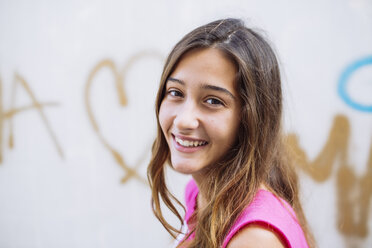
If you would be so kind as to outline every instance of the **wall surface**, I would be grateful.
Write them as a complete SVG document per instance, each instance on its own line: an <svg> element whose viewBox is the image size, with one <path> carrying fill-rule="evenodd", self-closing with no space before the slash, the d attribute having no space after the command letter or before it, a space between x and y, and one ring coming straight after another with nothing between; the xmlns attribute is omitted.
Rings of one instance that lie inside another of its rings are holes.
<svg viewBox="0 0 372 248"><path fill-rule="evenodd" d="M250 27L261 29L273 43L281 62L285 94L285 127L289 142L295 152L300 170L302 197L305 211L319 247L372 247L372 2L368 0L259 1L255 0L190 0L128 1L100 0L86 1L0 0L0 248L80 247L171 247L172 240L152 214L150 206L150 191L146 181L146 168L155 131L154 101L164 59L174 44L191 29L218 18L231 17L243 18ZM183 201L183 189L189 177L170 172L168 177L172 191ZM166 213L171 222L178 225L173 215Z"/></svg>

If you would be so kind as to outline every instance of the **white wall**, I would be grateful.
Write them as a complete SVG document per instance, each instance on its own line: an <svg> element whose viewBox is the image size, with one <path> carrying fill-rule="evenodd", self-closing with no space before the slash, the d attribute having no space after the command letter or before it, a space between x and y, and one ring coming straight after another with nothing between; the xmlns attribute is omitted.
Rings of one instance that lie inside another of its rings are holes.
<svg viewBox="0 0 372 248"><path fill-rule="evenodd" d="M233 16L245 19L249 26L263 29L274 44L282 64L286 99L285 106L287 132L297 134L298 144L304 151L302 166L310 165L319 170L322 177L318 177L305 169L300 172L304 207L314 233L320 247L372 247L372 222L369 185L360 184L362 177L371 183L372 177L367 170L368 160L372 171L372 135L372 64L368 61L350 73L345 92L353 101L368 106L365 112L346 103L337 90L343 71L354 62L372 56L372 2L368 0L259 1L251 0L127 1L102 0L88 1L9 1L1 0L0 5L0 152L2 159L0 166L0 248L53 247L168 247L172 240L152 214L150 207L150 190L142 181L146 176L146 164L149 160L151 143L155 134L154 99L164 59L171 48L182 36L197 26L218 18ZM189 178L171 173L169 177L172 190L182 199L184 186ZM358 222L348 235L345 230L353 226L344 218L350 209L355 211L352 217ZM134 168L140 177L120 183L128 173L128 168ZM111 71L107 67L97 70L90 80L94 67L104 61L114 64ZM323 159L329 159L328 172L316 158L324 151ZM331 137L346 137L345 150L338 147L339 141ZM110 149L115 149L124 160L125 164L115 159ZM120 92L125 94L128 105L120 106ZM346 176L339 176L340 168L351 168ZM336 136L329 137L334 123ZM362 215L362 205L367 207L366 215ZM367 196L367 205L358 195ZM125 88L118 90L115 80ZM13 146L8 145L12 134ZM332 156L332 148L339 156ZM347 122L351 127L348 135Z"/></svg>

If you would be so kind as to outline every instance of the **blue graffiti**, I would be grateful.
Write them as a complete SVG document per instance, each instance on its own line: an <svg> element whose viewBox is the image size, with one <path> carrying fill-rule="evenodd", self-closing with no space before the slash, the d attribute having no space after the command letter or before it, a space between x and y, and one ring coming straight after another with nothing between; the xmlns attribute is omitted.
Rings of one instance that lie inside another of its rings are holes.
<svg viewBox="0 0 372 248"><path fill-rule="evenodd" d="M372 105L363 105L352 99L350 97L347 92L346 86L350 77L355 71L364 66L368 65L372 65L372 56L368 56L368 57L363 58L354 62L347 67L343 72L339 80L338 87L338 93L340 96L345 102L348 105L354 109L365 112L372 112ZM372 91L371 94L372 96Z"/></svg>

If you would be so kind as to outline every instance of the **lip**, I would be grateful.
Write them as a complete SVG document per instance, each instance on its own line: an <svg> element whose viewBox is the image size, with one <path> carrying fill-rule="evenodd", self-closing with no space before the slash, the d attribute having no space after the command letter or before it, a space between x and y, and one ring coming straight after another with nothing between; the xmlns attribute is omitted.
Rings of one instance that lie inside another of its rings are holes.
<svg viewBox="0 0 372 248"><path fill-rule="evenodd" d="M208 144L208 141L205 145L194 147L185 147L176 142L175 137L179 138L183 140L194 141L205 141L203 140L197 139L189 137L187 137L179 135L172 134L172 136L173 144L176 150L180 152L187 153L191 153L199 151L205 148Z"/></svg>

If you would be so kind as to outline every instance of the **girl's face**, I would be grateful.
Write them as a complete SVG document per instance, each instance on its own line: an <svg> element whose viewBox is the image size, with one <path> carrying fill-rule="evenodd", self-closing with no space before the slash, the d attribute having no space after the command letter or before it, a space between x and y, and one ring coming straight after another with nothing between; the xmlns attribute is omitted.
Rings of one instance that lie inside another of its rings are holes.
<svg viewBox="0 0 372 248"><path fill-rule="evenodd" d="M213 164L221 158L235 142L240 119L239 120L240 107L238 94L235 88L235 81L236 69L233 63L225 57L219 50L212 48L192 50L184 55L173 72L168 79L165 86L165 96L160 106L159 117L161 128L169 146L172 167L179 172L196 176L206 167Z"/></svg>

